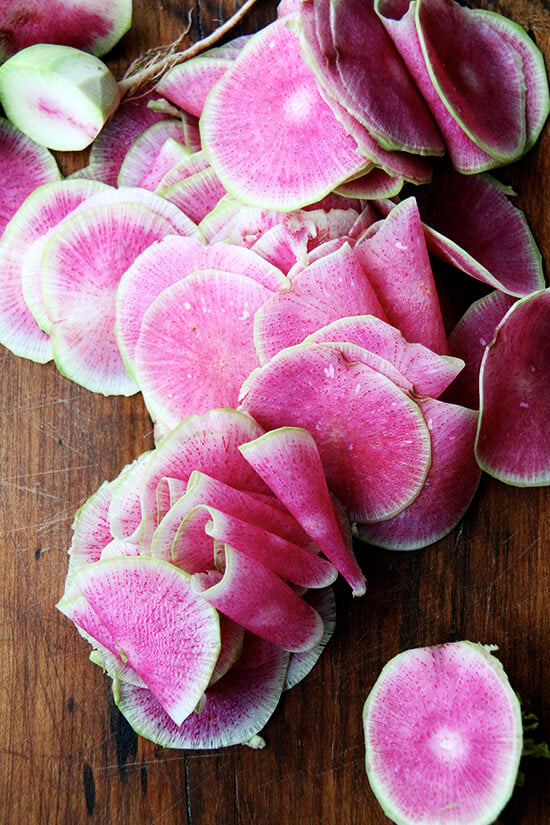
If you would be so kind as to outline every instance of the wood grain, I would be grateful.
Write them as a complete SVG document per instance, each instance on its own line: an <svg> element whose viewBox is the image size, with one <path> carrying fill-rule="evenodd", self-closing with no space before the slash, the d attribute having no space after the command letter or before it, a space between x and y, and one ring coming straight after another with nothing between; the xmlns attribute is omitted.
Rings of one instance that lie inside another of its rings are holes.
<svg viewBox="0 0 550 825"><path fill-rule="evenodd" d="M521 491L485 477L466 519L448 538L423 551L399 554L364 548L359 553L369 582L367 597L353 601L345 587L337 587L339 623L334 639L311 676L285 696L265 732L267 746L262 752L241 748L202 753L164 750L136 737L112 704L109 681L89 662L87 645L53 606L62 594L71 524L75 511L103 480L113 478L126 463L153 445L151 425L140 398L102 398L66 381L52 365L38 366L1 350L2 390L0 401L0 523L2 571L0 593L0 821L22 825L235 825L287 825L384 825L387 821L371 793L363 768L361 706L385 661L404 648L466 638L499 645L502 662L526 705L540 716L544 737L550 738L550 573L548 554L550 530L550 491L546 488ZM550 135L547 127L538 146L521 163L499 172L499 177L513 184L546 259L550 259ZM176 0L135 0L134 28L114 52L109 63L118 75L141 50L170 41L186 23L188 7ZM501 825L541 825L549 820L550 802L548 763L532 760L525 764L526 780L498 820ZM514 18L528 29L550 59L550 8L546 0L505 0L480 4ZM236 6L202 1L194 8L192 40L209 31ZM260 2L237 33L252 30L274 18L274 3ZM66 172L83 163L82 157L69 155L60 160Z"/></svg>

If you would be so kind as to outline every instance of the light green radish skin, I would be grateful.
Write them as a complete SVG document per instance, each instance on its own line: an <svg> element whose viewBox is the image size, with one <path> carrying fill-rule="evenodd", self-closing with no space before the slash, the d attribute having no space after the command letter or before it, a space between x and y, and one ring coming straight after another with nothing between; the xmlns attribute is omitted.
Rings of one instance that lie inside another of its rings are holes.
<svg viewBox="0 0 550 825"><path fill-rule="evenodd" d="M491 653L494 648L465 641L405 651L386 664L365 703L363 713L366 753L366 771L373 791L388 817L397 825L488 825L494 822L511 796L517 776L523 741L520 705L501 664Z"/></svg>
<svg viewBox="0 0 550 825"><path fill-rule="evenodd" d="M120 102L120 92L116 81L105 64L94 56L70 47L53 44L36 44L20 51L0 67L0 100L9 120L38 144L55 150L68 151L79 151L90 145Z"/></svg>

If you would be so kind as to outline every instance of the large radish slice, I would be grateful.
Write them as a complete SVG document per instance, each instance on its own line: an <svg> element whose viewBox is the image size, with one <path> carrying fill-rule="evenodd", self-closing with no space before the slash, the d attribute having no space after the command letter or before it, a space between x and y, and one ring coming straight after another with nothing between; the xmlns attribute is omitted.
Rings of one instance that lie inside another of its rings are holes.
<svg viewBox="0 0 550 825"><path fill-rule="evenodd" d="M366 750L366 770L373 791L388 817L400 825L487 825L494 822L511 795L516 781L523 740L520 704L499 661L490 652L493 648L465 641L409 650L395 656L383 669L365 703L363 716Z"/></svg>
<svg viewBox="0 0 550 825"><path fill-rule="evenodd" d="M550 412L550 372L548 368L548 355L550 351L550 289L522 298L511 307L498 325L493 339L485 350L480 370L480 416L476 444L476 455L482 469L507 483L519 486L533 486L550 484L550 457L548 448L547 425Z"/></svg>
<svg viewBox="0 0 550 825"><path fill-rule="evenodd" d="M288 665L289 653L251 634L245 634L242 654L224 676L206 690L200 711L193 713L185 719L181 726L175 724L150 691L122 682L114 682L113 689L116 704L137 733L164 747L192 749L204 749L219 748L239 744L249 744L255 747L262 747L266 743L258 735L273 713L279 702Z"/></svg>
<svg viewBox="0 0 550 825"><path fill-rule="evenodd" d="M140 676L176 724L180 724L195 708L210 680L220 649L220 632L217 612L204 600L193 594L190 577L166 562L145 557L120 557L91 564L74 574L73 586L79 589L105 629L98 641L129 664ZM62 600L57 607L70 618L70 605Z"/></svg>
<svg viewBox="0 0 550 825"><path fill-rule="evenodd" d="M301 59L299 40L282 19L268 26L252 37L232 66L216 84L207 98L201 119L201 134L204 151L226 190L246 202L289 211L320 199L342 182L360 172L367 163L356 151L356 144L347 134L319 95L313 74Z"/></svg>

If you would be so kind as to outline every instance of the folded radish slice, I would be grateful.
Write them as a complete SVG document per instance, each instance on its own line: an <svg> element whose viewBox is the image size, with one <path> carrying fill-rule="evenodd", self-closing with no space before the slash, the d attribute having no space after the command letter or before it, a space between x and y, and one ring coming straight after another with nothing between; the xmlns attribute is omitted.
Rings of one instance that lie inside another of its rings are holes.
<svg viewBox="0 0 550 825"><path fill-rule="evenodd" d="M363 595L366 589L364 576L354 556L350 534L344 535L336 518L318 450L312 435L304 429L292 427L283 427L269 432L251 442L242 444L239 448L244 457L283 503L324 554L330 559L352 588L355 596Z"/></svg>
<svg viewBox="0 0 550 825"><path fill-rule="evenodd" d="M220 649L220 631L217 613L206 601L194 595L191 588L191 578L175 567L162 561L144 557L120 557L88 565L74 575L73 585L79 589L105 629L97 640L133 668L141 677L175 723L180 724L194 710L212 675ZM65 604L62 600L57 606L63 613Z"/></svg>
<svg viewBox="0 0 550 825"><path fill-rule="evenodd" d="M280 19L252 37L234 63L213 88L206 101L201 119L201 136L204 150L214 170L228 191L245 202L289 211L314 202L330 192L340 183L360 172L368 163L356 152L356 146L319 95L313 74L301 59L299 39Z"/></svg>
<svg viewBox="0 0 550 825"><path fill-rule="evenodd" d="M548 362L550 347L550 289L522 298L513 305L496 328L495 336L485 351L480 370L480 416L476 444L476 456L482 469L506 483L521 486L550 485L550 457L548 445L547 428L550 412L550 373Z"/></svg>
<svg viewBox="0 0 550 825"><path fill-rule="evenodd" d="M463 641L438 646L408 650L394 657L384 668L366 700L363 713L366 753L366 771L373 791L388 817L400 825L486 825L494 822L510 797L516 781L523 742L520 704L500 663L486 646Z"/></svg>
<svg viewBox="0 0 550 825"><path fill-rule="evenodd" d="M218 748L239 744L250 744L255 747L262 747L265 743L258 735L273 713L280 699L289 658L289 653L251 634L245 634L242 653L234 664L224 676L206 690L201 713L194 712L179 726L175 724L149 690L129 685L123 682L114 682L113 689L115 702L132 727L141 735L164 747L192 749L205 749Z"/></svg>

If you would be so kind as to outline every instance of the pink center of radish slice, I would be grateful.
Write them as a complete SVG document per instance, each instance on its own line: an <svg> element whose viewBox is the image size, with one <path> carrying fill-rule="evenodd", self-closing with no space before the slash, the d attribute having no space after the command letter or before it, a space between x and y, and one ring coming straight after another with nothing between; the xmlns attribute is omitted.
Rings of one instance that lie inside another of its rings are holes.
<svg viewBox="0 0 550 825"><path fill-rule="evenodd" d="M465 755L467 750L466 744L463 739L457 731L442 727L435 731L433 735L430 737L429 744L436 756L441 760L448 763L460 763Z"/></svg>

